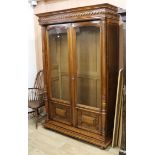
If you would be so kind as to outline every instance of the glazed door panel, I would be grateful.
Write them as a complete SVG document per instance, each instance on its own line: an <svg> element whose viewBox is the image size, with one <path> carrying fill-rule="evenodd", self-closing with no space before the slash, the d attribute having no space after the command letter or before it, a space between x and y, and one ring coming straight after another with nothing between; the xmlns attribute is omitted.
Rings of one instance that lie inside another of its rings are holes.
<svg viewBox="0 0 155 155"><path fill-rule="evenodd" d="M50 81L51 85L50 92L51 99L57 99L61 100L70 101L69 78L69 58L68 41L67 26L61 25L63 26L59 25L58 26L54 26L49 29L48 34L49 49L49 53L50 57L49 56L50 68Z"/></svg>
<svg viewBox="0 0 155 155"><path fill-rule="evenodd" d="M76 37L76 76L76 104L80 106L81 105L85 105L91 107L100 108L101 102L101 61L100 40L100 27L98 23L99 22L95 23L88 22L87 24L83 24L83 23L76 26L75 25Z"/></svg>

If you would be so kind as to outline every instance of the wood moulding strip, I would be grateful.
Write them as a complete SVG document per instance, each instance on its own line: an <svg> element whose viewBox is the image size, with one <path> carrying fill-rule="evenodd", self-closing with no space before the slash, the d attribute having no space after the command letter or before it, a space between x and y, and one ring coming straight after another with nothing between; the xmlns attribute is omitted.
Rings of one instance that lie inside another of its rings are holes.
<svg viewBox="0 0 155 155"><path fill-rule="evenodd" d="M35 14L39 17L39 21L40 25L45 25L57 23L70 22L86 20L92 20L94 16L94 19L101 19L105 18L114 19L118 21L119 19L119 15L117 13L117 8L114 6L107 4L101 4L99 5L90 6L75 8L71 9L63 10L52 12L37 14Z"/></svg>
<svg viewBox="0 0 155 155"><path fill-rule="evenodd" d="M87 136L100 140L102 140L103 142L104 138L104 137L98 134L94 133L81 129L71 126L69 126L65 124L60 123L55 121L50 120L44 124L45 128L47 124L49 125L53 125L58 126L65 129L70 130L72 130L74 132L80 133Z"/></svg>
<svg viewBox="0 0 155 155"><path fill-rule="evenodd" d="M60 10L51 12L41 13L35 14L38 16L45 16L49 14L50 13L54 14L53 15L57 14L61 14L62 12L62 15L65 11L67 13L72 12L76 12L78 9L78 11L87 10L92 10L92 8L95 9L103 8L107 10L111 10L110 11L115 13L116 12L118 11L117 7L114 6L106 3L101 4L88 6L84 6L75 8Z"/></svg>
<svg viewBox="0 0 155 155"><path fill-rule="evenodd" d="M94 144L102 148L106 148L111 142L111 140L110 139L106 140L106 142L104 141L103 136L102 136L95 134L92 133L89 135L88 136L89 132L85 131L81 129L78 129L64 124L52 121L47 121L49 122L44 123L44 127L61 133L69 136L72 137L82 140L86 141L86 142ZM72 129L74 128L74 130Z"/></svg>

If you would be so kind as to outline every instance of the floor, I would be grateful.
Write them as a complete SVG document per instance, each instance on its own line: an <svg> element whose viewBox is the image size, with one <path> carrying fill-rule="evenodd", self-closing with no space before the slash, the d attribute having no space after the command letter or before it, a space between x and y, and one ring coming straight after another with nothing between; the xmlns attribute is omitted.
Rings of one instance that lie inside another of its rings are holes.
<svg viewBox="0 0 155 155"><path fill-rule="evenodd" d="M103 150L97 147L92 145L63 135L44 128L43 127L41 123L39 123L38 128L37 130L35 127L35 123L33 119L29 119L28 124L29 125L28 132L28 151L29 155L116 155L120 154L117 152L119 152L118 148L112 148L110 147L105 150Z"/></svg>

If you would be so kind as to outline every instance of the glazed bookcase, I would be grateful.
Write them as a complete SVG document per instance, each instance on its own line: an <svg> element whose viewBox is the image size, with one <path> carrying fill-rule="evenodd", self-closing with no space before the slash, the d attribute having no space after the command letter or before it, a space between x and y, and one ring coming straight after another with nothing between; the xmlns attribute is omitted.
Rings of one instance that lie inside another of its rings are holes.
<svg viewBox="0 0 155 155"><path fill-rule="evenodd" d="M47 96L46 101L46 108L47 116L44 127L64 134L96 145L105 148L111 143L115 108L118 68L118 62L119 18L117 11L117 7L107 4L101 4L99 5L89 6L39 14L36 15L39 17L39 22L42 28L42 44L43 64L43 68L45 76L45 87Z"/></svg>

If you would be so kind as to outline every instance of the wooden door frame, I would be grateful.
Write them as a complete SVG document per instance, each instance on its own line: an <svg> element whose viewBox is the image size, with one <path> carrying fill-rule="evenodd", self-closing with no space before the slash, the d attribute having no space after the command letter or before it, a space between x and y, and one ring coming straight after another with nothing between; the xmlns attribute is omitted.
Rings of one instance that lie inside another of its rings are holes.
<svg viewBox="0 0 155 155"><path fill-rule="evenodd" d="M77 75L77 63L76 59L77 61L76 54L77 54L76 47L76 34L75 30L77 27L81 27L90 26L99 27L100 29L100 44L99 42L100 46L99 48L100 54L100 56L102 52L101 43L101 30L102 32L101 28L102 30L101 20L95 20L97 21L92 21L82 22L72 23L75 37L74 38L74 48L73 46L74 52L74 62L75 60L74 64L75 68L74 66L74 77L78 76ZM76 104L79 106L84 108L91 109L96 111L100 111L101 109L101 104L100 102L100 106L99 108L95 107L85 106L87 105L82 105ZM75 79L75 84L76 82L75 86L75 90L77 90L77 79ZM102 57L100 57L100 62L102 62ZM75 97L76 99L77 92L75 92ZM102 67L100 63L100 67L102 71ZM102 77L100 74L100 76L102 82Z"/></svg>
<svg viewBox="0 0 155 155"><path fill-rule="evenodd" d="M46 77L45 82L46 82L48 87L47 88L47 95L48 93L47 97L48 102L47 106L48 105L46 109L47 113L50 113L49 117L48 118L48 119L52 119L54 117L53 113L54 115L54 109L49 107L51 104L58 103L62 105L66 105L67 107L69 104L71 108L72 106L72 102L71 95L72 97L71 91L72 93L71 89L72 87L70 83L71 78L70 55L70 49L69 51L70 47L69 38L70 28L70 24L68 23L66 24L62 24L48 25L46 28L46 33L44 35L44 40L46 40L45 45L46 43L46 47L45 52L47 56L43 60L46 62L44 66L46 72L47 72L45 76ZM48 31L49 31L54 28L56 27L65 27L67 31L67 35L68 49L68 60L66 61L69 61L68 66L69 83L70 97L70 101L66 101L61 99L57 99L52 97L52 93L51 88L50 86L52 85L51 76L52 76L51 69L51 62L52 62L50 58L52 57L52 55L49 50L49 42ZM47 112L49 111L51 110L51 112ZM71 114L72 116L72 112L71 110ZM72 118L70 119L72 120ZM71 122L72 125L72 121Z"/></svg>
<svg viewBox="0 0 155 155"><path fill-rule="evenodd" d="M99 43L100 45L99 49L100 53L100 79L102 84L102 73L101 75L102 67L102 61L103 57L102 59L103 53L102 55L103 50L102 45L102 21L100 20L94 20L90 21L80 22L72 23L73 31L72 30L73 34L71 35L74 35L73 40L74 38L73 43L74 46L71 48L75 49L73 51L73 55L74 59L73 57L74 62L73 69L74 70L73 72L74 76L73 74L74 82L74 103L73 101L74 106L73 108L75 116L76 117L74 121L76 127L78 123L78 120L77 107L80 109L86 110L91 112L93 113L97 113L101 115L102 107L102 91L103 89L101 84L101 93L100 98L101 96L100 105L99 107L93 107L85 105L83 105L76 103L77 101L76 102L77 96L77 77L76 79L77 75L77 59L76 54L77 56L76 45L76 30L74 30L78 27L92 26L97 27L100 29ZM101 132L102 134L102 116L100 122L99 120L99 125L101 129L100 133Z"/></svg>

